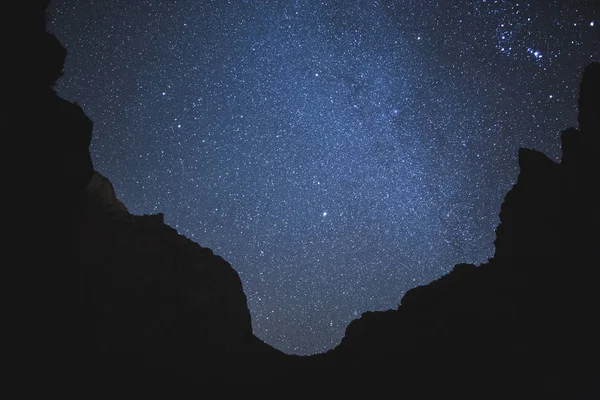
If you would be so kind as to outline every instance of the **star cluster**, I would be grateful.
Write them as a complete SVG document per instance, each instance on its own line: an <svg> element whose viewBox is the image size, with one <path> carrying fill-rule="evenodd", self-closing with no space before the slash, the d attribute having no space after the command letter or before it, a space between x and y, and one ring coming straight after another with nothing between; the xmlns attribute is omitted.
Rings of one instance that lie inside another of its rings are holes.
<svg viewBox="0 0 600 400"><path fill-rule="evenodd" d="M100 1L54 0L49 13L49 27L69 50L65 73L56 90L65 98L79 102L95 124L91 149L95 168L112 180L119 197L134 214L164 213L166 222L191 239L225 257L240 274L251 311L255 335L287 353L308 354L326 351L338 344L348 323L365 311L395 308L406 290L439 277L459 262L482 263L491 257L500 204L517 177L517 148L537 148L558 161L561 129L576 125L578 85L583 66L600 58L595 1L388 1L333 0L259 1Z"/></svg>

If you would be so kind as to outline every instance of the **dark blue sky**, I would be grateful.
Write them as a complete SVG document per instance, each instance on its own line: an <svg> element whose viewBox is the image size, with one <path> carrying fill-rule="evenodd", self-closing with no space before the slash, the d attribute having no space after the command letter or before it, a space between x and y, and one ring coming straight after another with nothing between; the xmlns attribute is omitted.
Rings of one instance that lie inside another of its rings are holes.
<svg viewBox="0 0 600 400"><path fill-rule="evenodd" d="M126 1L54 0L50 10L49 26L69 51L65 73L56 90L65 98L78 102L95 123L91 149L95 167L112 181L119 197L134 214L164 213L166 221L181 233L225 258L241 275L257 336L285 352L299 354L322 352L338 344L348 323L365 311L395 308L406 290L435 279L460 262L484 263L492 254L500 203L517 178L517 150L521 147L538 148L557 161L560 157L560 130L576 125L578 85L584 65L600 58L596 1L331 1Z"/></svg>

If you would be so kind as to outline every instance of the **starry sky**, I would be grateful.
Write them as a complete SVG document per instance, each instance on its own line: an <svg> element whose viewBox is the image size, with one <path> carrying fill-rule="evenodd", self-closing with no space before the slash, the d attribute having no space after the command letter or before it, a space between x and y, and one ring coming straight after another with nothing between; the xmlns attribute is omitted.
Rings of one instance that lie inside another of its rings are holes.
<svg viewBox="0 0 600 400"><path fill-rule="evenodd" d="M287 354L311 354L326 351L339 343L349 322L364 312L396 308L406 290L440 277L461 262L480 264L491 258L501 200L518 178L517 151L521 146L541 150L557 162L560 158L560 130L576 124L578 87L584 65L600 58L597 1L494 1L228 0L198 1L54 0L49 10L48 25L69 51L64 75L57 87L58 94L80 104L94 122L91 150L95 168L111 180L119 197L134 214L164 213L165 221L184 235L226 259L240 275L251 311L254 334Z"/></svg>

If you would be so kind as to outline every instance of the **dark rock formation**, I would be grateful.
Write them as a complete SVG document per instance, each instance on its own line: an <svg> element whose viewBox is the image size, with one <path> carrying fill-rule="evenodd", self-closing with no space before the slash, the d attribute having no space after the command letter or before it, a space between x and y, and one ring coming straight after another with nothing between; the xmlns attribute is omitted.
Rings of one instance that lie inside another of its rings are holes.
<svg viewBox="0 0 600 400"><path fill-rule="evenodd" d="M560 165L539 152L523 148L519 152L520 175L501 207L494 258L479 267L459 263L449 274L429 284L408 291L397 310L364 314L350 324L340 345L328 353L319 365L325 371L350 377L396 379L401 389L440 393L475 391L483 398L507 394L521 398L527 393L539 397L580 398L591 391L600 374L598 363L600 328L597 323L600 295L597 288L600 253L600 164L599 97L600 64L594 62L585 69L580 98L579 129L570 128L562 133L563 156Z"/></svg>
<svg viewBox="0 0 600 400"><path fill-rule="evenodd" d="M26 380L23 384L63 390L76 387L111 387L178 383L206 382L216 377L240 380L261 375L272 376L280 374L283 354L262 342L252 334L250 315L239 276L226 261L181 235L164 223L162 214L135 216L118 200L109 181L94 170L89 150L93 124L80 107L59 97L52 88L62 73L66 50L55 37L45 31L43 16L47 0L18 3L14 16L24 18L26 30L14 52L6 52L14 81L8 85L8 111L3 119L3 130L10 139L11 159L19 161L12 169L7 185L8 211L17 218L9 221L8 259L16 276L7 280L12 286L11 320L7 322L15 358L7 359L17 377Z"/></svg>
<svg viewBox="0 0 600 400"><path fill-rule="evenodd" d="M52 87L61 74L66 51L54 36L45 31L44 12L47 1L27 1L3 4L3 17L11 20L2 25L12 31L3 33L5 45L2 49L4 94L2 125L4 142L3 175L5 217L3 226L5 230L4 255L6 295L9 300L5 321L8 347L7 363L18 378L52 379L58 360L71 371L76 369L82 334L80 298L81 290L79 270L73 248L73 215L81 196L93 173L93 166L88 148L92 133L92 122L78 106L58 97Z"/></svg>
<svg viewBox="0 0 600 400"><path fill-rule="evenodd" d="M117 197L112 184L108 179L98 172L94 171L91 179L85 190L87 192L90 202L95 203L95 208L104 210L109 213L129 212L126 207Z"/></svg>
<svg viewBox="0 0 600 400"><path fill-rule="evenodd" d="M97 171L90 186L101 183L96 189L87 191L76 219L78 262L83 277L85 316L90 336L90 353L106 369L114 369L118 366L121 376L131 376L131 371L139 371L141 378L158 374L158 379L192 376L240 378L254 376L269 357L283 355L258 340L252 333L250 315L239 276L228 263L211 251L186 238L164 223L162 214L137 216L129 213L116 198L111 185Z"/></svg>
<svg viewBox="0 0 600 400"><path fill-rule="evenodd" d="M501 207L494 257L484 265L457 264L450 273L429 284L409 290L396 310L366 313L349 325L340 346L324 354L307 357L287 356L260 341L252 333L249 313L240 278L227 262L166 226L162 214L133 216L117 198L109 181L93 169L88 149L93 124L79 107L58 97L51 87L61 74L66 53L58 41L44 30L43 16L47 1L21 2L18 16L30 16L20 25L26 42L5 53L9 62L8 107L3 127L18 165L5 168L9 216L6 271L17 271L6 280L11 285L7 343L16 355L7 359L22 388L34 386L65 389L83 384L89 389L127 384L139 390L153 387L157 383L194 385L200 390L217 379L235 381L272 380L300 385L340 384L335 389L362 387L374 391L392 389L397 395L448 395L474 393L480 398L511 397L581 398L599 377L598 300L600 137L599 63L587 66L581 86L579 129L569 128L562 135L563 156L560 165L535 150L522 149L519 153L520 176Z"/></svg>

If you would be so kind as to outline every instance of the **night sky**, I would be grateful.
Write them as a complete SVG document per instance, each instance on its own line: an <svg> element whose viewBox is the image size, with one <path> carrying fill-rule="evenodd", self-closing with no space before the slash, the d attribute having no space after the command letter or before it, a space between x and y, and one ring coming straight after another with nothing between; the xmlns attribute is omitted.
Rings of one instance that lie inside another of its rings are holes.
<svg viewBox="0 0 600 400"><path fill-rule="evenodd" d="M396 308L405 291L447 274L456 263L484 263L491 257L501 202L518 177L517 151L521 146L541 150L554 160L560 160L560 130L577 124L577 96L583 67L600 56L597 1L357 1L251 1L233 0L199 1L53 0L47 24L69 51L64 74L57 87L58 94L80 104L95 124L91 149L95 168L111 180L119 197L134 214L164 213L165 221L184 235L226 259L241 276L252 317L254 334L287 353L308 354L326 351L339 343L349 322L364 312Z"/></svg>

